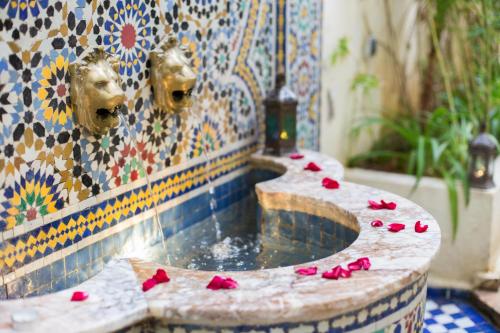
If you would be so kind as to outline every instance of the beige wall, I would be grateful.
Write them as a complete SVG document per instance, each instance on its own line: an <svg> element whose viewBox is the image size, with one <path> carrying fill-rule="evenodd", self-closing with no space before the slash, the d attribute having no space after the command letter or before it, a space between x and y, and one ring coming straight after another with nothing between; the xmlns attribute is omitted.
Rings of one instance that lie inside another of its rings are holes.
<svg viewBox="0 0 500 333"><path fill-rule="evenodd" d="M321 151L345 162L346 158L354 153L366 150L369 146L375 133L364 132L364 136L355 142L349 135L354 121L363 115L378 114L383 109L387 112L395 110L398 98L397 68L394 61L383 48L387 44L393 45L399 59L407 59L407 65L404 70L408 76L408 88L414 100L418 95L417 50L423 50L424 46L418 39L419 35L414 27L417 15L415 0L389 0L389 6L396 29L393 36L388 28L383 0L324 0L323 5L322 93L320 147ZM351 91L352 80L358 72L375 74L379 80L379 87L366 96L360 91ZM331 55L342 37L347 37L349 41L350 54L332 66L330 62ZM365 52L367 41L370 34L380 41L377 53L374 57L368 57Z"/></svg>

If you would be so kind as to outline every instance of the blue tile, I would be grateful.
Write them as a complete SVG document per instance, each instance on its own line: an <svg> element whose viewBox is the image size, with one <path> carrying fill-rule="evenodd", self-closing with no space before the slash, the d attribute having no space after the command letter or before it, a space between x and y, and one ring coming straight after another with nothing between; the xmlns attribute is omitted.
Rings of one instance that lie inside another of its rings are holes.
<svg viewBox="0 0 500 333"><path fill-rule="evenodd" d="M66 273L68 273L76 270L78 265L77 260L77 252L70 254L64 258L65 262Z"/></svg>
<svg viewBox="0 0 500 333"><path fill-rule="evenodd" d="M74 271L66 275L66 288L70 288L77 285L79 283L78 280L78 271Z"/></svg>
<svg viewBox="0 0 500 333"><path fill-rule="evenodd" d="M24 282L22 278L19 278L6 284L6 291L9 299L14 299L23 297L26 293L26 287Z"/></svg>
<svg viewBox="0 0 500 333"><path fill-rule="evenodd" d="M45 266L36 271L36 285L39 286L43 285L50 284L51 280L51 267L52 266L49 265Z"/></svg>
<svg viewBox="0 0 500 333"><path fill-rule="evenodd" d="M58 279L52 281L51 286L52 291L55 292L66 289L66 277L62 277Z"/></svg>
<svg viewBox="0 0 500 333"><path fill-rule="evenodd" d="M7 299L6 287L3 285L1 286L0 287L0 300L4 300Z"/></svg>
<svg viewBox="0 0 500 333"><path fill-rule="evenodd" d="M87 246L77 251L77 264L78 268L80 268L89 264L91 260L90 259L90 251L89 246Z"/></svg>
<svg viewBox="0 0 500 333"><path fill-rule="evenodd" d="M114 255L116 250L115 247L115 243L113 238L111 237L106 237L101 241L101 245L103 256L109 256Z"/></svg>
<svg viewBox="0 0 500 333"><path fill-rule="evenodd" d="M90 253L91 261L95 261L101 258L102 256L102 250L101 243L100 241L95 243L90 246Z"/></svg>

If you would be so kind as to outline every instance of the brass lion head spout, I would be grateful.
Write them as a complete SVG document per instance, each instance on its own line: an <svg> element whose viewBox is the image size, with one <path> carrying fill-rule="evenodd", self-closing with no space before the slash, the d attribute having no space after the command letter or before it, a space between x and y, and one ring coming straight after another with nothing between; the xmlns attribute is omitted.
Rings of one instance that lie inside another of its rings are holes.
<svg viewBox="0 0 500 333"><path fill-rule="evenodd" d="M162 46L160 52L151 52L151 79L154 91L154 102L155 106L165 111L174 112L180 112L192 106L192 93L196 83L196 75L191 67L189 59L190 54L184 47L180 46L178 40L174 37L169 37L167 41Z"/></svg>
<svg viewBox="0 0 500 333"><path fill-rule="evenodd" d="M102 48L98 48L84 58L81 63L75 63L70 65L71 84L70 89L71 102L77 122L89 131L94 134L102 135L107 133L110 129L119 126L119 113L124 104L125 96L121 87L121 83L119 75L119 60L106 53Z"/></svg>

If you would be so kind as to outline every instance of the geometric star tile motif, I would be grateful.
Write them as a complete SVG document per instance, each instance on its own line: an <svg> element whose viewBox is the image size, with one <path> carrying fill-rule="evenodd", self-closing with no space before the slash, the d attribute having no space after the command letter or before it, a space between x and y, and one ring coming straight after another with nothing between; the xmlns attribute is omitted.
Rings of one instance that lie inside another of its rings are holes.
<svg viewBox="0 0 500 333"><path fill-rule="evenodd" d="M0 0L0 233L46 216L65 208L69 215L79 213L79 203L88 198L156 174L172 166L179 166L191 159L202 156L204 150L212 153L250 139L256 140L263 132L263 99L272 86L275 69L276 2L271 0L227 0L221 1L133 0L113 1L91 0L36 0L24 1ZM90 49L100 45L120 59L120 71L126 99L120 126L101 137L91 135L76 123L69 94L70 84L68 65L82 59ZM299 110L300 144L307 147L317 147L318 82L320 26L320 0L308 0L306 5L291 5L288 15L290 35L286 45L290 60L289 71L293 86L299 96ZM196 71L198 82L195 91L193 113L169 114L154 108L150 83L150 54L170 32L193 53L189 59ZM21 265L63 245L64 241L39 242L52 231L39 228L21 236L18 242L7 249L13 253L3 262ZM66 221L77 226L69 235L83 237L82 223ZM174 190L167 186L165 195ZM92 232L100 231L98 223ZM24 245L25 252L18 251Z"/></svg>

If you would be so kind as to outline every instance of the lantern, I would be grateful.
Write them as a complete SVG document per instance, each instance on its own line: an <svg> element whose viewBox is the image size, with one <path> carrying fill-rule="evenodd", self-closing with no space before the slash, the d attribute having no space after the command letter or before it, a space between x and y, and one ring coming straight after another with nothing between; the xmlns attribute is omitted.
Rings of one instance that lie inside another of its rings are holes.
<svg viewBox="0 0 500 333"><path fill-rule="evenodd" d="M266 127L265 136L265 153L279 156L291 153L296 151L296 114L298 102L296 96L286 84L286 78L285 74L281 73L276 76L276 82L274 90L268 96L264 102L265 110L265 123Z"/></svg>
<svg viewBox="0 0 500 333"><path fill-rule="evenodd" d="M497 148L495 143L492 139L490 135L481 129L481 133L469 143L470 162L469 171L469 178L471 186L472 187L483 189L488 189L494 187L495 185L493 181L494 165L495 159L497 155Z"/></svg>

